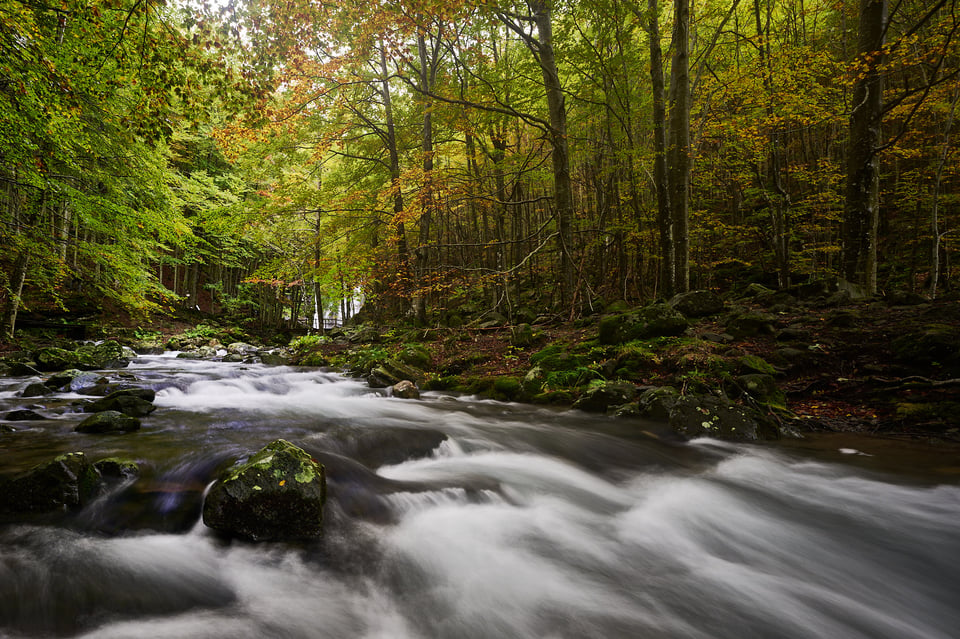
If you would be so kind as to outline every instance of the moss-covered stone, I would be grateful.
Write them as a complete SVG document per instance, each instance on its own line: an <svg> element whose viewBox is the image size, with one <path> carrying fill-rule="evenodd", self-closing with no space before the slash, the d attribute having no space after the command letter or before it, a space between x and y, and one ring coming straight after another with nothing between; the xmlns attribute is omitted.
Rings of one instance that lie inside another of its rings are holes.
<svg viewBox="0 0 960 639"><path fill-rule="evenodd" d="M23 474L0 485L0 511L19 513L35 513L79 509L88 503L97 493L99 489L100 476L96 469L90 464L82 452L73 452L56 457L52 461L41 464Z"/></svg>
<svg viewBox="0 0 960 639"><path fill-rule="evenodd" d="M725 327L725 331L736 338L750 337L766 335L774 335L776 328L776 316L769 314L750 311L733 313L727 320Z"/></svg>
<svg viewBox="0 0 960 639"><path fill-rule="evenodd" d="M950 325L931 324L923 327L919 330L902 335L893 340L891 347L896 358L903 363L916 366L929 366L935 363L945 367L949 370L956 372L960 371L960 329Z"/></svg>
<svg viewBox="0 0 960 639"><path fill-rule="evenodd" d="M707 290L696 290L678 294L667 303L673 308L687 317L696 318L709 316L724 312L724 303L722 299L717 293Z"/></svg>
<svg viewBox="0 0 960 639"><path fill-rule="evenodd" d="M775 423L768 417L755 410L712 396L683 396L676 399L669 411L669 423L672 430L686 439L708 437L731 441L759 441L779 439L780 433Z"/></svg>
<svg viewBox="0 0 960 639"><path fill-rule="evenodd" d="M124 480L136 478L140 473L140 468L138 463L132 460L116 457L110 457L99 460L92 465L104 479Z"/></svg>
<svg viewBox="0 0 960 639"><path fill-rule="evenodd" d="M139 419L124 414L119 411L111 410L96 413L85 419L74 428L76 432L92 434L97 434L115 432L132 432L140 429L141 423Z"/></svg>
<svg viewBox="0 0 960 639"><path fill-rule="evenodd" d="M767 375L776 375L777 371L773 366L760 357L755 355L748 354L742 356L737 359L737 366L739 370L748 373L759 373Z"/></svg>
<svg viewBox="0 0 960 639"><path fill-rule="evenodd" d="M736 386L742 392L747 394L756 402L763 405L778 408L786 408L786 397L772 376L759 373L754 373L738 376L735 380Z"/></svg>
<svg viewBox="0 0 960 639"><path fill-rule="evenodd" d="M428 349L424 346L420 344L406 344L398 354L396 359L403 364L420 369L425 369L430 365L432 358Z"/></svg>
<svg viewBox="0 0 960 639"><path fill-rule="evenodd" d="M637 393L637 389L634 384L627 382L601 381L590 386L573 405L574 408L590 412L606 412L610 407L626 404L633 401Z"/></svg>
<svg viewBox="0 0 960 639"><path fill-rule="evenodd" d="M670 411L680 396L679 391L673 387L665 386L647 390L641 393L637 403L639 414L644 417L651 420L665 422L669 420Z"/></svg>
<svg viewBox="0 0 960 639"><path fill-rule="evenodd" d="M326 485L324 467L311 458L307 452L285 440L279 439L270 443L247 460L231 468L212 486L203 503L203 523L222 534L257 541L314 539L322 533L322 511L326 497Z"/></svg>
<svg viewBox="0 0 960 639"><path fill-rule="evenodd" d="M598 326L598 341L602 344L617 344L634 340L665 336L675 336L683 334L689 325L685 317L679 312L667 304L653 304L627 314L608 316L603 317Z"/></svg>
<svg viewBox="0 0 960 639"><path fill-rule="evenodd" d="M37 369L44 372L49 372L60 371L72 368L78 368L80 364L79 359L75 352L55 347L46 347L38 350L34 355L33 359L36 364Z"/></svg>
<svg viewBox="0 0 960 639"><path fill-rule="evenodd" d="M109 411L117 411L131 417L145 417L154 411L156 407L152 402L137 396L130 394L125 391L119 391L96 401L88 405L84 406L84 412L93 413Z"/></svg>
<svg viewBox="0 0 960 639"><path fill-rule="evenodd" d="M533 345L536 339L536 333L530 324L525 323L517 326L511 327L511 345L520 348L525 348Z"/></svg>

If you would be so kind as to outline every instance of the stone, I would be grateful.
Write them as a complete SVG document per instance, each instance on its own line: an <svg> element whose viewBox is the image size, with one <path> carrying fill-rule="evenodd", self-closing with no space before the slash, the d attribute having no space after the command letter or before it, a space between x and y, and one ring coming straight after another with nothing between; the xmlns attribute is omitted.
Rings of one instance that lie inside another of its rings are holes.
<svg viewBox="0 0 960 639"><path fill-rule="evenodd" d="M741 392L748 394L753 400L760 404L773 407L786 408L786 397L771 375L758 373L737 376L734 381Z"/></svg>
<svg viewBox="0 0 960 639"><path fill-rule="evenodd" d="M605 381L592 384L578 400L573 404L573 408L590 412L606 412L610 407L626 404L633 401L637 392L637 387L633 383L627 382Z"/></svg>
<svg viewBox="0 0 960 639"><path fill-rule="evenodd" d="M929 366L936 363L952 374L960 374L960 329L950 325L942 324L931 324L912 332L907 333L896 338L891 342L891 349L898 361L906 364L921 367Z"/></svg>
<svg viewBox="0 0 960 639"><path fill-rule="evenodd" d="M38 421L47 419L46 417L30 409L20 409L18 410L11 411L5 415L4 419L7 421Z"/></svg>
<svg viewBox="0 0 960 639"><path fill-rule="evenodd" d="M75 352L55 347L40 348L35 354L33 358L36 363L36 368L41 371L48 372L60 371L72 368L77 368L79 364L79 360Z"/></svg>
<svg viewBox="0 0 960 639"><path fill-rule="evenodd" d="M678 390L672 387L667 386L650 389L641 393L637 403L639 415L651 420L665 422L669 420L670 410L679 398L680 394Z"/></svg>
<svg viewBox="0 0 960 639"><path fill-rule="evenodd" d="M635 340L663 336L675 336L683 334L689 325L685 317L678 311L666 304L661 303L647 306L627 314L606 316L601 319L598 328L598 341L602 344L618 344Z"/></svg>
<svg viewBox="0 0 960 639"><path fill-rule="evenodd" d="M257 347L247 343L241 342L235 342L230 344L226 348L228 354L246 356L256 354L259 350Z"/></svg>
<svg viewBox="0 0 960 639"><path fill-rule="evenodd" d="M404 399L420 399L420 393L415 384L408 380L403 380L392 386L392 396Z"/></svg>
<svg viewBox="0 0 960 639"><path fill-rule="evenodd" d="M409 344L402 349L398 355L397 358L401 363L421 369L426 368L431 363L431 356L428 350L423 346L419 344Z"/></svg>
<svg viewBox="0 0 960 639"><path fill-rule="evenodd" d="M53 390L43 383L39 382L33 382L24 387L19 394L21 398L29 398L45 396L53 394Z"/></svg>
<svg viewBox="0 0 960 639"><path fill-rule="evenodd" d="M530 396L536 395L543 391L546 381L546 374L544 370L541 366L534 366L525 374L520 383L524 393Z"/></svg>
<svg viewBox="0 0 960 639"><path fill-rule="evenodd" d="M525 323L511 327L511 345L518 348L525 348L531 346L535 341L535 333L532 327L529 323Z"/></svg>
<svg viewBox="0 0 960 639"><path fill-rule="evenodd" d="M156 407L152 402L133 395L126 394L128 391L119 391L82 407L84 412L93 413L109 411L117 411L125 415L133 417L145 417L154 411Z"/></svg>
<svg viewBox="0 0 960 639"><path fill-rule="evenodd" d="M722 299L717 293L707 290L697 290L679 294L670 299L668 303L671 307L683 314L684 316L693 318L704 317L721 313L724 309L724 303Z"/></svg>
<svg viewBox="0 0 960 639"><path fill-rule="evenodd" d="M110 410L96 413L80 422L75 429L76 432L92 434L97 434L113 432L131 432L140 429L141 425L139 420L117 411Z"/></svg>
<svg viewBox="0 0 960 639"><path fill-rule="evenodd" d="M273 366L284 366L289 365L291 361L291 357L289 353L283 350L260 352L260 360L264 365Z"/></svg>
<svg viewBox="0 0 960 639"><path fill-rule="evenodd" d="M87 460L83 452L74 452L59 456L32 469L0 485L0 511L16 513L37 513L80 509L98 493L100 478L99 473Z"/></svg>
<svg viewBox="0 0 960 639"><path fill-rule="evenodd" d="M133 479L139 476L140 472L140 468L138 463L132 460L115 457L112 457L99 460L92 465L104 479L125 480Z"/></svg>
<svg viewBox="0 0 960 639"><path fill-rule="evenodd" d="M764 335L773 335L775 332L776 316L770 314L750 311L735 313L728 318L725 327L726 332L736 338L750 337Z"/></svg>
<svg viewBox="0 0 960 639"><path fill-rule="evenodd" d="M753 442L779 439L781 433L773 420L756 410L715 397L700 395L690 395L677 398L669 410L669 424L672 430L685 439L708 437L723 440Z"/></svg>
<svg viewBox="0 0 960 639"><path fill-rule="evenodd" d="M89 370L126 367L132 359L131 355L136 356L129 349L125 350L116 340L107 340L98 344L80 346L75 353L79 364L78 368Z"/></svg>
<svg viewBox="0 0 960 639"><path fill-rule="evenodd" d="M279 439L272 442L244 462L236 465L225 473L210 489L203 503L203 523L223 535L255 541L306 540L317 538L322 532L322 511L326 497L326 484L324 468L305 451L285 440Z"/></svg>

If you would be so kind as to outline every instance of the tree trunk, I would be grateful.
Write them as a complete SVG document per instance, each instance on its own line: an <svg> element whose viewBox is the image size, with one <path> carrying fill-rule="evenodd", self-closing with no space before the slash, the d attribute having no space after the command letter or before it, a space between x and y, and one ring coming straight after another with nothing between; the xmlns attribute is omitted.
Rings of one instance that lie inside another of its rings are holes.
<svg viewBox="0 0 960 639"><path fill-rule="evenodd" d="M671 103L668 148L669 197L673 232L674 256L673 275L676 292L686 292L689 288L689 190L691 159L689 123L690 113L689 50L689 0L676 0L672 41L674 50L671 71L670 99Z"/></svg>
<svg viewBox="0 0 960 639"><path fill-rule="evenodd" d="M657 198L657 214L656 218L659 235L660 261L660 287L662 295L669 298L674 294L676 286L674 266L675 260L666 155L667 150L666 137L666 117L665 92L659 24L659 13L658 0L648 0L648 32L653 110L654 156L654 182Z"/></svg>
<svg viewBox="0 0 960 639"><path fill-rule="evenodd" d="M13 266L10 279L10 288L0 324L0 335L7 340L13 339L21 298L23 286L25 281L29 263L29 255L26 249L22 248L18 254Z"/></svg>
<svg viewBox="0 0 960 639"><path fill-rule="evenodd" d="M558 239L560 258L561 300L564 305L574 300L574 273L572 256L573 244L573 231L572 227L573 211L565 100L556 63L552 35L552 9L549 0L530 0L528 4L532 10L539 37L536 41L527 40L528 46L533 49L540 66L546 92L550 124L549 139L551 144L554 181L554 199L558 228Z"/></svg>
<svg viewBox="0 0 960 639"><path fill-rule="evenodd" d="M882 62L887 20L887 0L860 0L860 16L858 46L858 57L862 65L854 84L852 96L852 109L849 120L849 140L847 153L846 188L842 230L842 268L844 277L865 287L869 293L877 292L877 248L879 217L878 203L879 193L878 149L880 145L883 102L883 83L880 66Z"/></svg>

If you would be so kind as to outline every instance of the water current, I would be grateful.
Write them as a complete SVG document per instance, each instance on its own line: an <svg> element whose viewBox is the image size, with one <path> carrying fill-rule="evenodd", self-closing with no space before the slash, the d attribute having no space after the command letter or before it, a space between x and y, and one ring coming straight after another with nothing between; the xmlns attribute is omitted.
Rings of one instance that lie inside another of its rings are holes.
<svg viewBox="0 0 960 639"><path fill-rule="evenodd" d="M754 446L672 440L655 424L430 393L419 401L397 399L331 372L157 357L140 358L121 373L130 383L157 388L157 409L134 434L89 435L72 432L82 416L71 409L79 394L24 400L15 394L29 379L9 378L0 387L0 414L35 403L48 420L14 424L16 432L0 434L0 476L10 477L60 453L81 450L92 459L118 455L139 460L143 474L75 514L0 523L0 637L179 638L553 639L960 638L960 484L947 458L922 458L905 468L885 464L847 443ZM229 542L216 537L199 521L203 491L223 468L280 436L302 446L326 464L329 483L323 539L309 544Z"/></svg>

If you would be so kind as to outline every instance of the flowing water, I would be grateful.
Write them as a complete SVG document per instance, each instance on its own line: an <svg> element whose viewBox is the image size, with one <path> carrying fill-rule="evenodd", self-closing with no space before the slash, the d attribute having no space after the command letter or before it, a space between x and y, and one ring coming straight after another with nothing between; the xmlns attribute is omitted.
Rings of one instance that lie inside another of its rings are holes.
<svg viewBox="0 0 960 639"><path fill-rule="evenodd" d="M0 637L193 638L496 638L731 638L960 638L960 486L948 457L918 459L907 474L843 444L788 448L671 441L657 425L435 394L416 402L392 398L329 372L145 357L121 373L131 382L156 388L158 409L137 433L99 436L72 432L82 416L70 411L77 394L28 401L14 396L27 379L10 379L0 389L0 414L36 402L49 420L16 423L14 433L0 433L0 475L11 476L59 453L82 450L92 459L118 455L141 461L142 477L118 487L78 513L0 523ZM203 491L221 469L279 436L299 444L326 464L329 485L324 538L313 544L247 543L220 540L199 522Z"/></svg>

